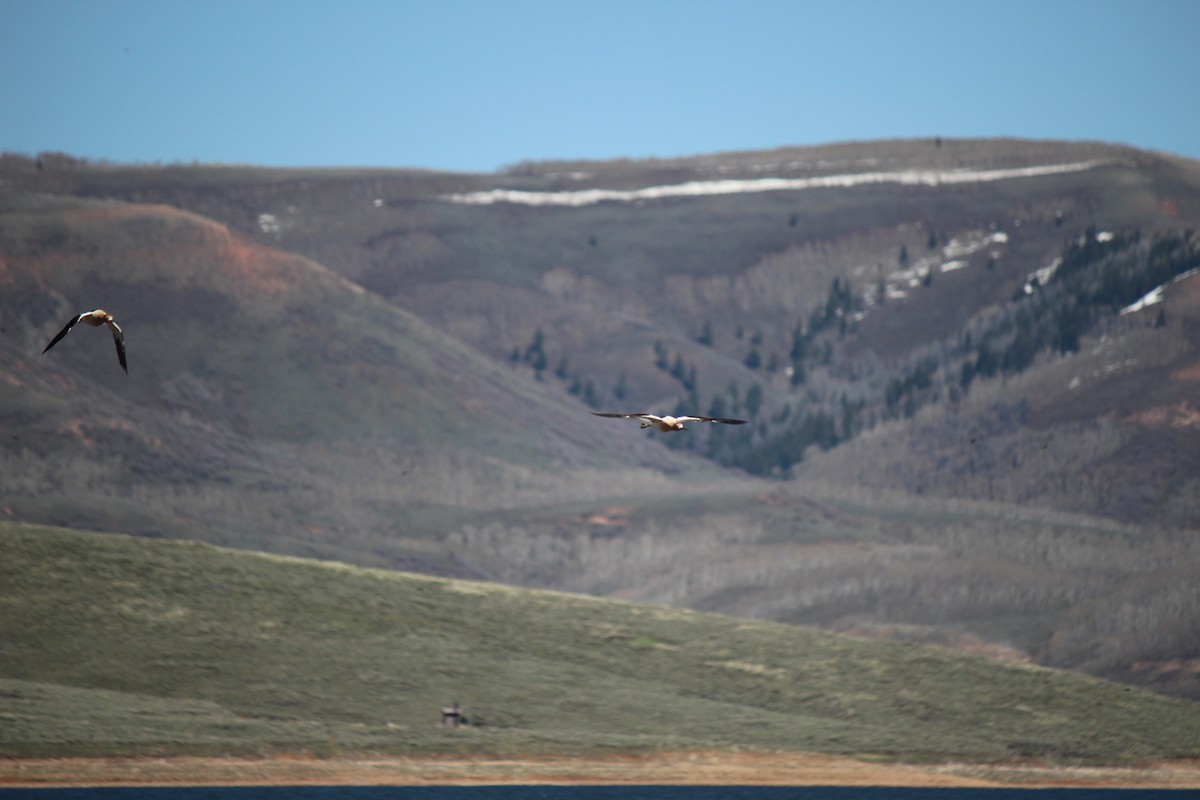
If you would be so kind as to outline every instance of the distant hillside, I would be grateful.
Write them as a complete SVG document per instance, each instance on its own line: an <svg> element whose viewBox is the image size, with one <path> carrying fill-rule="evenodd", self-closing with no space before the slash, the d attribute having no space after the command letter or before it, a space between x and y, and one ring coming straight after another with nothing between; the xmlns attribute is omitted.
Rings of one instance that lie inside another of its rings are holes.
<svg viewBox="0 0 1200 800"><path fill-rule="evenodd" d="M1200 517L1200 276L1200 250L1194 242L1180 280L1169 275L1149 288L1163 287L1162 300L1135 312L1135 302L1115 304L1065 351L1040 353L1025 369L1004 375L1000 351L978 343L955 383L941 387L953 396L952 402L930 404L805 463L796 473L856 485L901 488L909 492L1078 510L1132 523L1153 522L1195 531ZM1065 314L1078 307L1073 298L1055 307L1031 302L1032 313L1020 310L1008 335L1014 346L1039 325L1036 313ZM987 357L1000 380L980 380L975 367ZM971 382L970 392L959 388Z"/></svg>
<svg viewBox="0 0 1200 800"><path fill-rule="evenodd" d="M563 589L763 619L813 625L871 636L939 644L1005 660L1067 667L1200 700L1195 676L1200 664L1200 589L1194 578L1200 568L1200 538L1192 531L1163 531L1096 518L1004 504L950 501L807 481L794 486L732 488L703 496L544 508L541 513L496 513L488 521L464 524L447 534L446 543L467 561L509 584Z"/></svg>
<svg viewBox="0 0 1200 800"><path fill-rule="evenodd" d="M257 244L212 221L169 207L8 194L0 211L0 324L16 346L0 352L0 373L11 388L1 401L4 514L14 518L167 537L198 529L214 540L249 547L477 575L435 543L421 543L440 514L461 520L482 509L545 501L586 475L593 481L577 493L590 498L631 486L670 485L663 472L704 472L698 461L671 454L626 431L577 424L587 412L572 399L486 358L313 262ZM72 315L97 306L112 308L125 328L130 374L119 370L109 335L81 326L47 355L40 350Z"/></svg>
<svg viewBox="0 0 1200 800"><path fill-rule="evenodd" d="M995 394L983 384L1007 381L1046 360L1085 354L1096 338L1155 321L1158 309L1117 322L1117 311L1162 283L1200 264L1200 244L1187 233L1200 219L1200 165L1184 160L1104 144L1000 140L866 142L654 161L528 163L498 175L455 175L414 171L256 170L247 168L94 166L46 157L41 164L8 158L6 184L28 190L174 204L219 220L246 237L314 259L501 362L575 395L593 407L698 411L752 418L755 426L736 438L707 430L665 441L756 474L787 475L812 456L930 406L953 410L965 394ZM1154 410L1091 402L1076 416L1068 402L1043 432L1056 437L1068 472L1058 486L1042 480L1036 496L981 446L974 466L992 486L961 485L944 495L1028 501L1051 507L1180 525L1197 518L1183 498L1200 472L1180 453L1141 447L1133 473L1183 472L1181 490L1147 503L1132 486L1106 505L1074 487L1105 471L1112 454L1090 447L1064 425L1074 417L1111 419L1127 439L1141 429L1118 421ZM1181 374L1200 363L1190 325L1170 314L1158 338L1170 341L1174 362L1167 364L1153 336L1135 340L1146 353L1127 357ZM914 477L883 479L891 488L938 492L933 476L921 468ZM1051 275L1065 257L1073 268Z"/></svg>
<svg viewBox="0 0 1200 800"><path fill-rule="evenodd" d="M0 510L8 519L163 537L195 537L230 546L633 599L941 644L1019 661L1054 664L1196 698L1200 494L1199 279L1200 164L1099 143L914 139L650 161L528 163L494 176L412 171L91 164L60 155L0 158L0 327L12 343L0 359ZM753 421L665 436L588 415L589 409L703 412ZM101 305L126 325L131 374L120 373L106 333L81 329L43 356L42 347L71 315Z"/></svg>
<svg viewBox="0 0 1200 800"><path fill-rule="evenodd" d="M228 551L193 543L164 543L0 523L0 635L6 646L0 669L0 755L24 756L307 753L328 756L368 752L506 754L588 753L737 747L825 752L903 761L1133 763L1200 756L1200 714L1195 704L1059 671L1003 664L942 649L856 639L794 627L660 608ZM459 703L471 725L457 730L439 727L440 708Z"/></svg>

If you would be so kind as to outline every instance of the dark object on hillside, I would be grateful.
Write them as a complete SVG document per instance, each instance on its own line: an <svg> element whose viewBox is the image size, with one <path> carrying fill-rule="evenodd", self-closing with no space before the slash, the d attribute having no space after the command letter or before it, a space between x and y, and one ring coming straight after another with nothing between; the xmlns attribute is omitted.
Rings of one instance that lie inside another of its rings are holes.
<svg viewBox="0 0 1200 800"><path fill-rule="evenodd" d="M128 373L123 332L114 319L113 315L101 309L91 311L80 314L69 321L66 325L49 343L43 350L43 355L59 341L66 336L75 325L81 321L93 327L104 325L108 327L112 333L120 364L127 374Z"/></svg>
<svg viewBox="0 0 1200 800"><path fill-rule="evenodd" d="M462 711L461 707L456 702L453 706L445 707L441 709L443 727L457 728L463 726L468 725L469 721Z"/></svg>
<svg viewBox="0 0 1200 800"><path fill-rule="evenodd" d="M697 416L686 416L676 417L668 415L663 416L641 413L620 413L590 412L597 416L617 418L634 419L641 421L640 428L654 427L663 432L670 432L684 430L686 422L706 422L736 425L745 424L746 420Z"/></svg>

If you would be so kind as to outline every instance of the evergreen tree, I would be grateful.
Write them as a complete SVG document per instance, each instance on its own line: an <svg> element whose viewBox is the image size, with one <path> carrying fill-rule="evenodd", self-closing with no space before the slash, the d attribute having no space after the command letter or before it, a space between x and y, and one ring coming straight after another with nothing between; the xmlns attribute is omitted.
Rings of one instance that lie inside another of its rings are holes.
<svg viewBox="0 0 1200 800"><path fill-rule="evenodd" d="M804 360L808 344L808 338L805 334L803 327L802 321L798 320L793 330L791 347L789 353L789 357L793 365L798 365Z"/></svg>
<svg viewBox="0 0 1200 800"><path fill-rule="evenodd" d="M705 415L710 417L721 418L727 416L726 401L723 395L718 394L713 396Z"/></svg>
<svg viewBox="0 0 1200 800"><path fill-rule="evenodd" d="M676 354L675 359L670 369L669 374L677 380L683 383L685 382L686 370L686 366L681 354Z"/></svg>
<svg viewBox="0 0 1200 800"><path fill-rule="evenodd" d="M665 345L660 339L654 342L655 364L659 370L667 371L668 367L668 351Z"/></svg>
<svg viewBox="0 0 1200 800"><path fill-rule="evenodd" d="M974 379L976 375L976 364L969 359L962 362L959 383L963 390L968 389L970 384Z"/></svg>
<svg viewBox="0 0 1200 800"><path fill-rule="evenodd" d="M531 342L527 347L524 355L525 359L528 363L533 363L534 360L540 353L544 359L544 333L539 326L535 331Z"/></svg>
<svg viewBox="0 0 1200 800"><path fill-rule="evenodd" d="M979 375L989 378L995 375L999 367L999 361L986 342L984 342L979 345L976 356L974 371Z"/></svg>
<svg viewBox="0 0 1200 800"><path fill-rule="evenodd" d="M797 387L805 383L807 376L805 367L803 363L798 363L793 366L789 381L792 388Z"/></svg>
<svg viewBox="0 0 1200 800"><path fill-rule="evenodd" d="M752 419L756 417L763 404L764 394L762 384L755 382L749 389L746 394L744 404L747 415Z"/></svg>
<svg viewBox="0 0 1200 800"><path fill-rule="evenodd" d="M530 363L534 370L536 377L540 378L542 372L547 368L548 361L544 351L538 350L530 357Z"/></svg>

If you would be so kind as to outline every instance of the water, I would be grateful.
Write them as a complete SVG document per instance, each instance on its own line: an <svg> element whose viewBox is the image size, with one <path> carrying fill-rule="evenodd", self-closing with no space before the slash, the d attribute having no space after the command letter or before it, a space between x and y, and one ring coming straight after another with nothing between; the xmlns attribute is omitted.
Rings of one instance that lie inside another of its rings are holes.
<svg viewBox="0 0 1200 800"><path fill-rule="evenodd" d="M587 786L387 787L240 787L0 789L0 799L10 800L1182 800L1200 797L1200 790L1059 788L1053 789L1018 789L846 787L761 787Z"/></svg>

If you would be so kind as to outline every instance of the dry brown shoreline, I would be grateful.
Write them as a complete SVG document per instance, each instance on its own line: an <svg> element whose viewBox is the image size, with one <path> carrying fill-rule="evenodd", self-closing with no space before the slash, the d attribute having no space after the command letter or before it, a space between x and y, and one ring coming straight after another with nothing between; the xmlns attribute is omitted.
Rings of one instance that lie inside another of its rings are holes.
<svg viewBox="0 0 1200 800"><path fill-rule="evenodd" d="M1162 763L1140 767L1063 767L1032 765L978 765L958 763L935 765L880 764L836 756L807 753L772 754L711 751L594 757L467 758L459 757L380 757L320 759L309 756L278 756L262 758L206 758L200 757L128 758L0 759L0 787L167 786L210 785L351 785L409 786L434 785L804 785L938 787L1021 787L1200 788L1200 761Z"/></svg>

